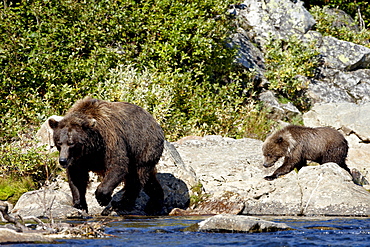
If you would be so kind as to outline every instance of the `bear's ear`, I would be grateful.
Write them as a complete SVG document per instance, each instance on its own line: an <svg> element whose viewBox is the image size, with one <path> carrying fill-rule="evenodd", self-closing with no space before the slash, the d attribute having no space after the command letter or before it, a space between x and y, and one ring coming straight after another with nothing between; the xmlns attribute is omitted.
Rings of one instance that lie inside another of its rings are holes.
<svg viewBox="0 0 370 247"><path fill-rule="evenodd" d="M52 118L50 118L48 122L49 126L53 129L57 128L59 123L60 122Z"/></svg>
<svg viewBox="0 0 370 247"><path fill-rule="evenodd" d="M283 138L284 137L280 136L275 140L275 144L276 142L278 144L283 142Z"/></svg>
<svg viewBox="0 0 370 247"><path fill-rule="evenodd" d="M96 125L96 119L92 118L88 120L88 126L92 128L93 127Z"/></svg>

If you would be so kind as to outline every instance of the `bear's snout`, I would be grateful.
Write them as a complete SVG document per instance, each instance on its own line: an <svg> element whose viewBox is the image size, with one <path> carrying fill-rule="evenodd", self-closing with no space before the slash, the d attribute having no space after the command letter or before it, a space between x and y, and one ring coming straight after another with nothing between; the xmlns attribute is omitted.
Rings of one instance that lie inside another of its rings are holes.
<svg viewBox="0 0 370 247"><path fill-rule="evenodd" d="M262 165L266 168L270 167L274 165L274 163L265 163Z"/></svg>
<svg viewBox="0 0 370 247"><path fill-rule="evenodd" d="M68 162L67 158L60 157L59 160L60 165L64 168L67 168L68 164Z"/></svg>

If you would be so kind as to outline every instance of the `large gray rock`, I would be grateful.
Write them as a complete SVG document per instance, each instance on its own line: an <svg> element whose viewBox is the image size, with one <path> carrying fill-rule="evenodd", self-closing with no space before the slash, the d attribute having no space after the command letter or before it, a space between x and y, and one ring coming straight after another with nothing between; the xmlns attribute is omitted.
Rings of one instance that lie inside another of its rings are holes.
<svg viewBox="0 0 370 247"><path fill-rule="evenodd" d="M45 243L54 241L52 238L42 234L33 233L29 232L27 233L23 233L15 232L14 230L6 229L1 229L0 227L0 244L4 244L25 243L39 243L43 242Z"/></svg>
<svg viewBox="0 0 370 247"><path fill-rule="evenodd" d="M326 126L331 126L337 129L341 129L348 134L353 134L357 136L361 141L366 142L370 142L370 103L359 105L352 103L337 103L335 104L315 104L310 111L303 115L304 124L311 127Z"/></svg>
<svg viewBox="0 0 370 247"><path fill-rule="evenodd" d="M355 44L350 42L339 40L336 38L329 36L325 36L327 37L323 37L322 43L319 48L319 50L325 61L325 66L333 69L337 69L345 71L349 71L354 70L360 68L366 68L370 63L370 49L364 46Z"/></svg>
<svg viewBox="0 0 370 247"><path fill-rule="evenodd" d="M278 120L282 120L291 119L298 116L301 116L301 112L290 102L286 103L280 103L277 99L272 91L268 90L266 90L259 95L259 99L263 102L264 102L265 106L269 108L270 112L269 113L269 118Z"/></svg>
<svg viewBox="0 0 370 247"><path fill-rule="evenodd" d="M331 126L343 132L344 133L349 144L349 151L347 159L347 163L350 168L355 168L365 177L367 181L370 181L370 118L369 111L370 113L370 103L359 105L352 103L337 103L335 104L315 104L311 110L303 115L304 124L311 127L326 126Z"/></svg>
<svg viewBox="0 0 370 247"><path fill-rule="evenodd" d="M256 72L258 77L257 82L264 79L263 75L265 68L264 60L264 56L261 50L256 47L249 39L247 32L243 28L238 28L236 33L231 36L232 40L231 45L233 48L235 45L238 47L238 51L237 62L246 68L250 69Z"/></svg>
<svg viewBox="0 0 370 247"><path fill-rule="evenodd" d="M312 80L309 86L308 92L314 103L355 103L359 104L363 103L370 102L370 69L361 69L353 71L342 71L335 69L321 69L321 80Z"/></svg>
<svg viewBox="0 0 370 247"><path fill-rule="evenodd" d="M289 226L284 223L278 223L270 221L263 220L255 217L248 216L232 215L222 214L220 215L216 215L198 223L198 231L215 232L230 232L234 233L239 232L251 233L268 232L273 232L287 230L292 230Z"/></svg>
<svg viewBox="0 0 370 247"><path fill-rule="evenodd" d="M267 169L262 167L263 159L261 150L262 142L257 140L249 139L241 139L237 140L218 136L207 136L201 139L189 139L175 145L186 164L192 166L204 187L205 193L209 195L204 203L210 202L209 213L221 213L212 207L218 201L222 209L228 212L237 212L243 202L244 204L243 210L237 213L252 215L366 215L370 214L370 208L363 206L370 202L370 193L360 186L354 184L351 180L351 176L336 164L328 164L317 166L310 166L302 168L299 173L293 172L272 181L267 181L262 178L273 172L278 166ZM228 205L225 204L225 194L229 195L232 199ZM202 208L208 208L203 203Z"/></svg>
<svg viewBox="0 0 370 247"><path fill-rule="evenodd" d="M302 35L312 28L312 27L316 22L309 12L303 7L303 2L298 0L294 2L287 0L270 0L266 1L256 0L244 1L243 4L244 8L238 11L238 15L240 19L241 27L249 27L249 36L259 43L263 43L272 38L286 38L295 34Z"/></svg>
<svg viewBox="0 0 370 247"><path fill-rule="evenodd" d="M71 195L64 192L64 191L47 188L42 189L28 192L23 194L18 201L12 211L13 215L15 213L21 215L22 217L33 216L43 218L41 217L54 218L64 218L66 214L75 213L79 210L72 207L72 199Z"/></svg>
<svg viewBox="0 0 370 247"><path fill-rule="evenodd" d="M249 188L254 183L255 175L259 178L263 177L260 168L263 162L261 152L262 142L258 140L245 138L246 139L236 139L217 136L206 136L202 138L188 139L179 143L174 143L184 162L186 164L192 167L207 193L214 194L220 191L228 191L246 195Z"/></svg>
<svg viewBox="0 0 370 247"><path fill-rule="evenodd" d="M328 163L320 166L314 166L302 168L298 175L298 183L302 192L302 211L304 215L321 215L334 216L338 215L347 216L363 216L370 213L370 193L362 187L354 184L351 175L334 163Z"/></svg>

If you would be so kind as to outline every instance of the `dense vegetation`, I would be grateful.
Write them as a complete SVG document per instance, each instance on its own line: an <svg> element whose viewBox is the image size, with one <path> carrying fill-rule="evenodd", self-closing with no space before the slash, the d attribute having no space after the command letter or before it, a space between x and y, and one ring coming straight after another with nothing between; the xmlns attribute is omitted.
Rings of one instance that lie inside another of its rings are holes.
<svg viewBox="0 0 370 247"><path fill-rule="evenodd" d="M128 101L142 106L154 115L164 129L167 139L174 140L189 135L218 134L238 138L244 137L263 138L274 122L268 118L268 111L254 98L260 89L252 71L247 71L233 62L237 51L228 45L230 35L234 30L234 20L226 13L226 7L235 2L230 0L195 0L191 1L165 0L136 1L130 0L66 1L44 0L25 0L13 2L6 0L0 11L0 112L1 116L0 149L0 201L12 196L16 199L20 192L40 186L36 182L46 181L55 175L58 167L52 154L46 154L30 142L41 123L51 115L62 115L77 100L87 95L107 100ZM304 85L296 79L298 74L311 76L318 61L314 59L317 54L312 47L303 45L294 40L289 40L282 45L280 40L266 44L266 78L270 81L269 88L281 95L281 100L291 101L302 110L308 110L309 104L304 94ZM351 11L358 23L369 18L369 7L360 1L353 10L353 3L339 0L325 1L306 1L310 5L335 5ZM311 7L318 20L318 30L334 36L343 36L349 29L332 30L329 17L323 8ZM368 39L368 33L366 29L348 36L354 42ZM18 184L13 186L7 184L10 178Z"/></svg>

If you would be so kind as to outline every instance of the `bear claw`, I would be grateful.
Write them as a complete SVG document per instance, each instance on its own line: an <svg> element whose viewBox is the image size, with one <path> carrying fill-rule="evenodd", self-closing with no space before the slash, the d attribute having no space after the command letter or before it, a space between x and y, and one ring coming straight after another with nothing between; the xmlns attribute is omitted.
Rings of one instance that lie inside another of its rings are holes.
<svg viewBox="0 0 370 247"><path fill-rule="evenodd" d="M265 176L264 179L268 181L271 181L275 179L277 177L273 176Z"/></svg>

